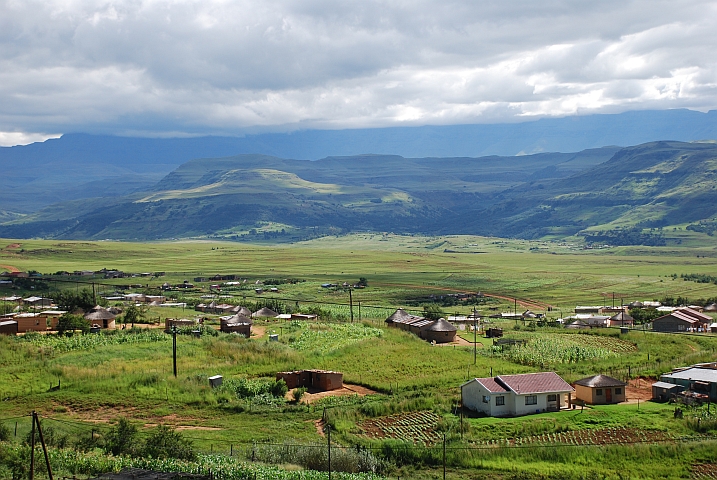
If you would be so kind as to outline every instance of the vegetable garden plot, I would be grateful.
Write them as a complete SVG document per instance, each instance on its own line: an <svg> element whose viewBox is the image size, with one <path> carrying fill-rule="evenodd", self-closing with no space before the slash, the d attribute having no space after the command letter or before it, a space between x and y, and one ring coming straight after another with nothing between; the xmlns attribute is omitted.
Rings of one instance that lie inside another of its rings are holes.
<svg viewBox="0 0 717 480"><path fill-rule="evenodd" d="M426 445L431 445L440 441L442 437L436 430L441 416L429 411L420 411L383 417L375 419L366 420L358 425L364 432L364 436L373 439L395 439L415 443L420 443Z"/></svg>
<svg viewBox="0 0 717 480"><path fill-rule="evenodd" d="M310 324L301 326L304 328L296 341L290 345L295 349L301 351L314 351L324 354L367 339L382 336L382 330L361 324L356 323L354 324Z"/></svg>
<svg viewBox="0 0 717 480"><path fill-rule="evenodd" d="M637 350L636 346L630 342L616 338L599 335L567 334L551 334L532 336L526 343L508 348L501 354L513 362L525 365L538 366L547 364L572 363L616 357Z"/></svg>
<svg viewBox="0 0 717 480"><path fill-rule="evenodd" d="M621 427L622 428L588 429L563 432L549 433L527 437L510 439L492 440L483 444L498 447L505 446L515 446L537 444L587 445L611 445L645 443L659 443L675 439L666 432L659 431L634 429Z"/></svg>

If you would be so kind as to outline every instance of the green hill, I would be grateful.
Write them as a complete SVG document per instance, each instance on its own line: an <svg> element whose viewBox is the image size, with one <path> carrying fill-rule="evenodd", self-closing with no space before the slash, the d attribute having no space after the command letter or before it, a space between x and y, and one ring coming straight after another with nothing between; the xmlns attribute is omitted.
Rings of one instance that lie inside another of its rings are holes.
<svg viewBox="0 0 717 480"><path fill-rule="evenodd" d="M146 191L129 196L63 203L0 225L0 236L90 239L156 239L193 236L220 236L228 238L277 238L289 241L316 235L362 230L390 231L408 233L464 233L537 238L548 235L583 235L590 240L617 243L663 241L640 230L677 224L707 222L717 217L717 189L714 182L717 169L717 145L710 143L655 142L627 148L609 147L571 154L553 153L514 157L432 158L412 159L389 155L330 157L318 161L290 160L262 155L249 155L188 161Z"/></svg>

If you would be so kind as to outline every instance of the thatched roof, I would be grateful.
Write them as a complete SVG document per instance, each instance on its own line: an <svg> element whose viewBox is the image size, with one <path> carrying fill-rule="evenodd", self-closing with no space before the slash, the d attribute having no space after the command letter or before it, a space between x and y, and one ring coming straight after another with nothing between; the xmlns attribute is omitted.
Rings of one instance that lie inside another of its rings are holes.
<svg viewBox="0 0 717 480"><path fill-rule="evenodd" d="M434 322L431 326L427 328L428 331L441 332L456 332L457 328L442 317Z"/></svg>
<svg viewBox="0 0 717 480"><path fill-rule="evenodd" d="M243 306L235 306L231 311L231 312L243 315L249 317L253 314L252 313L247 307Z"/></svg>
<svg viewBox="0 0 717 480"><path fill-rule="evenodd" d="M626 383L611 377L601 374L590 377L584 378L575 382L576 385L578 385L595 388L620 387L628 385Z"/></svg>
<svg viewBox="0 0 717 480"><path fill-rule="evenodd" d="M704 307L704 311L709 312L717 312L717 303L713 303Z"/></svg>
<svg viewBox="0 0 717 480"><path fill-rule="evenodd" d="M522 315L523 318L537 318L537 315L531 311L530 310L526 310Z"/></svg>
<svg viewBox="0 0 717 480"><path fill-rule="evenodd" d="M253 320L245 315L237 314L225 319L221 319L220 323L229 325L230 324L246 324L253 325Z"/></svg>
<svg viewBox="0 0 717 480"><path fill-rule="evenodd" d="M88 313L84 315L84 319L92 321L103 320L112 320L116 318L116 316L108 310L98 305L93 308Z"/></svg>
<svg viewBox="0 0 717 480"><path fill-rule="evenodd" d="M267 307L263 307L263 308L252 314L251 316L255 318L266 317L276 317L279 313L275 312Z"/></svg>
<svg viewBox="0 0 717 480"><path fill-rule="evenodd" d="M399 308L385 320L388 323L392 323L401 322L413 316L404 310Z"/></svg>
<svg viewBox="0 0 717 480"><path fill-rule="evenodd" d="M644 304L643 303L639 301L634 301L636 302L632 302L627 306L630 308L643 308L644 306Z"/></svg>
<svg viewBox="0 0 717 480"><path fill-rule="evenodd" d="M610 318L611 321L621 322L625 322L634 321L634 318L628 314L624 312L620 312Z"/></svg>

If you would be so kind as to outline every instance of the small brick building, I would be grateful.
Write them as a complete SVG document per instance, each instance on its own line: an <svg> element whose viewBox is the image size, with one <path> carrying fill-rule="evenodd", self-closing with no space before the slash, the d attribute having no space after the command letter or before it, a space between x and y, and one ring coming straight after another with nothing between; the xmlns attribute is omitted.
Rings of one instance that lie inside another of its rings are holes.
<svg viewBox="0 0 717 480"><path fill-rule="evenodd" d="M304 387L310 390L321 391L327 391L339 389L343 387L343 374L340 372L320 370L300 370L289 372L279 372L275 375L277 380L283 379L286 383L289 389L300 387Z"/></svg>
<svg viewBox="0 0 717 480"><path fill-rule="evenodd" d="M626 401L626 389L627 383L621 381L605 375L597 375L576 381L573 385L575 389L576 398L590 404L612 404Z"/></svg>

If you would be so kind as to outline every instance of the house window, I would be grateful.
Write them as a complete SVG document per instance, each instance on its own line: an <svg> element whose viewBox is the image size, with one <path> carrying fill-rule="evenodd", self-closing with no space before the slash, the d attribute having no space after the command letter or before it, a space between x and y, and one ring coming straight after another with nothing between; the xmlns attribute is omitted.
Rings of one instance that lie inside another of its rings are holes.
<svg viewBox="0 0 717 480"><path fill-rule="evenodd" d="M529 395L525 397L525 404L528 405L536 405L537 403L537 396L535 395Z"/></svg>
<svg viewBox="0 0 717 480"><path fill-rule="evenodd" d="M489 403L490 399L490 397L486 395L485 394L482 398L483 403Z"/></svg>
<svg viewBox="0 0 717 480"><path fill-rule="evenodd" d="M495 401L496 406L501 406L505 405L505 397L503 396L496 396Z"/></svg>
<svg viewBox="0 0 717 480"><path fill-rule="evenodd" d="M550 394L547 396L547 400L550 402L554 402L557 401L557 394Z"/></svg>
<svg viewBox="0 0 717 480"><path fill-rule="evenodd" d="M602 396L603 394L603 390L601 389L596 389L596 395L598 396Z"/></svg>
<svg viewBox="0 0 717 480"><path fill-rule="evenodd" d="M615 394L617 395L621 395L622 393L622 388L618 387L616 388L615 389Z"/></svg>

